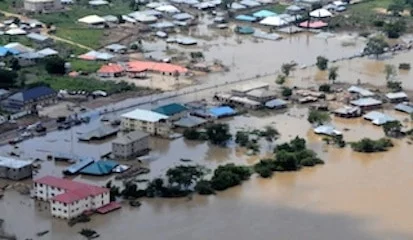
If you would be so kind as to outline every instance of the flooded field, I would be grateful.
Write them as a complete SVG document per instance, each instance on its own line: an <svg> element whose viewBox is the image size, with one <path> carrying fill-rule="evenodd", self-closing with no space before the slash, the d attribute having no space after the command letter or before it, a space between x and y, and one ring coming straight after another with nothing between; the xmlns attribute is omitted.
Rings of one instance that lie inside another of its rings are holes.
<svg viewBox="0 0 413 240"><path fill-rule="evenodd" d="M398 140L395 147L388 152L370 155L355 153L349 148L341 149L325 146L321 137L313 134L305 118L307 109L303 108L291 108L286 114L263 113L241 116L226 120L234 131L240 128L258 128L273 124L280 132L282 137L274 143L263 142L261 149L264 156L274 144L283 142L299 135L307 138L310 148L316 151L326 161L325 165L304 169L299 172L285 173L277 173L271 180L254 177L240 186L209 197L195 196L193 200L181 199L145 199L140 209L132 209L126 205L119 211L103 216L94 216L92 222L78 225L72 228L68 227L65 221L51 218L45 204L39 206L32 200L13 191L9 191L0 202L0 217L6 220L6 229L17 234L20 239L33 237L36 232L47 230L52 231L42 239L82 239L77 233L81 228L88 227L95 229L101 235L101 239L132 239L136 236L151 239L244 239L251 238L266 239L276 236L281 239L407 239L413 238L412 223L412 208L413 193L407 184L412 181L413 161L410 157L411 149L406 140ZM212 168L219 164L229 162L253 164L259 158L246 156L243 150L234 147L224 148L210 146L206 143L190 142L180 139L172 141L153 139L151 144L155 150L152 154L159 157L149 163L151 173L141 178L150 178L162 175L168 167L181 163L179 158L189 158L196 162ZM29 140L21 144L22 156L43 158L47 151L71 151L73 145L73 153L97 157L109 150L110 140L99 144L90 144L78 143L75 138L72 145L70 132L81 132L88 126L82 126L69 131L54 132L46 137ZM349 128L344 134L346 141L354 141L366 136L373 138L383 137L383 130L361 119L353 120L332 119L338 129ZM62 169L67 165L57 165L47 160L43 165L38 176L46 174L60 175ZM78 179L104 184L110 178L78 177ZM405 119L406 115L391 113L401 119ZM2 154L9 151L8 147L3 147Z"/></svg>

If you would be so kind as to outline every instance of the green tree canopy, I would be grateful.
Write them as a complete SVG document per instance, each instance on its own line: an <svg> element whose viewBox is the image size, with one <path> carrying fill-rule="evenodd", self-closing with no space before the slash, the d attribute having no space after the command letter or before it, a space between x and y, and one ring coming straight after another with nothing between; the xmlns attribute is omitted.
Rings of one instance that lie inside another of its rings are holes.
<svg viewBox="0 0 413 240"><path fill-rule="evenodd" d="M316 65L320 71L321 69L322 71L327 69L328 67L328 61L330 61L326 58L322 56L318 56L316 59Z"/></svg>
<svg viewBox="0 0 413 240"><path fill-rule="evenodd" d="M338 66L333 66L329 68L328 75L328 79L333 83L334 83L338 76Z"/></svg>
<svg viewBox="0 0 413 240"><path fill-rule="evenodd" d="M16 87L16 82L18 75L15 71L12 71L4 69L0 69L0 88L3 88L8 89Z"/></svg>
<svg viewBox="0 0 413 240"><path fill-rule="evenodd" d="M368 55L372 55L370 54L376 55L376 58L378 58L378 56L384 53L386 48L389 46L387 42L385 41L383 37L379 36L377 36L375 37L369 38L365 48L364 49L364 53Z"/></svg>
<svg viewBox="0 0 413 240"><path fill-rule="evenodd" d="M57 74L61 75L65 74L66 71L65 66L65 60L57 56L52 56L54 57L49 57L45 59L45 69L48 73L53 74Z"/></svg>
<svg viewBox="0 0 413 240"><path fill-rule="evenodd" d="M227 124L218 123L216 124L212 124L206 127L206 133L210 142L213 144L218 145L225 145L227 141L231 139L233 137L232 136L229 131L229 125Z"/></svg>
<svg viewBox="0 0 413 240"><path fill-rule="evenodd" d="M312 124L316 124L321 125L329 121L330 121L330 117L328 113L316 110L310 110L307 120Z"/></svg>

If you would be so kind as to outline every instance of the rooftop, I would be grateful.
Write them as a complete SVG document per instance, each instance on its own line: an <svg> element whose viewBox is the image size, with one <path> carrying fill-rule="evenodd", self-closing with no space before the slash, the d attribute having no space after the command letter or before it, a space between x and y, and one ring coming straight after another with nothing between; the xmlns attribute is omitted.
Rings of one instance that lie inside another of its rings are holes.
<svg viewBox="0 0 413 240"><path fill-rule="evenodd" d="M151 110L154 112L155 112L169 116L172 116L188 110L186 107L180 104L176 103L172 103L170 104L161 106Z"/></svg>
<svg viewBox="0 0 413 240"><path fill-rule="evenodd" d="M364 97L370 97L375 95L374 93L366 89L356 86L351 86L348 90L348 92L353 93L357 93Z"/></svg>
<svg viewBox="0 0 413 240"><path fill-rule="evenodd" d="M242 92L244 93L252 90L264 88L268 88L269 84L268 83L260 82L252 82L247 84L241 85L232 89L234 91Z"/></svg>
<svg viewBox="0 0 413 240"><path fill-rule="evenodd" d="M216 107L209 109L209 113L215 117L220 118L218 117L231 116L236 114L236 111L232 108L228 106L222 106L220 107Z"/></svg>
<svg viewBox="0 0 413 240"><path fill-rule="evenodd" d="M247 96L260 98L261 97L271 97L276 96L276 93L272 91L265 89L253 89L255 90L250 90L252 91L247 92Z"/></svg>
<svg viewBox="0 0 413 240"><path fill-rule="evenodd" d="M99 176L110 174L114 168L118 165L119 165L117 162L109 160L104 160L106 161L101 160L96 162L95 162L80 171L81 175L82 174L90 175Z"/></svg>
<svg viewBox="0 0 413 240"><path fill-rule="evenodd" d="M151 71L162 72L172 73L176 72L181 73L185 73L189 70L181 66L167 63L156 62L142 61L130 61L132 62L128 62L128 71L135 72Z"/></svg>
<svg viewBox="0 0 413 240"><path fill-rule="evenodd" d="M101 66L101 67L98 71L98 73L120 73L124 71L125 70L121 65L117 64L107 64L109 65L105 65Z"/></svg>
<svg viewBox="0 0 413 240"><path fill-rule="evenodd" d="M97 24L104 23L106 20L103 18L99 16L95 15L90 15L86 16L82 18L78 19L78 22L89 24Z"/></svg>
<svg viewBox="0 0 413 240"><path fill-rule="evenodd" d="M124 45L118 44L111 44L109 45L108 45L104 48L106 49L114 51L124 50L128 48Z"/></svg>
<svg viewBox="0 0 413 240"><path fill-rule="evenodd" d="M114 128L110 126L105 125L98 128L82 134L79 136L79 140L84 141L88 141L96 139L100 139L116 134L119 130L118 128Z"/></svg>
<svg viewBox="0 0 413 240"><path fill-rule="evenodd" d="M167 119L170 118L166 115L155 112L149 110L141 109L138 108L130 112L124 114L120 117L124 118L137 120L149 122L157 122L163 119Z"/></svg>
<svg viewBox="0 0 413 240"><path fill-rule="evenodd" d="M12 158L0 156L0 167L6 167L16 169L24 167L32 164L32 161L26 161Z"/></svg>
<svg viewBox="0 0 413 240"><path fill-rule="evenodd" d="M408 97L406 93L404 92L397 92L395 93L387 93L386 96L388 99L407 99Z"/></svg>
<svg viewBox="0 0 413 240"><path fill-rule="evenodd" d="M274 12L264 9L265 10L261 10L253 13L253 16L259 18L263 18L273 16L275 16L278 15Z"/></svg>
<svg viewBox="0 0 413 240"><path fill-rule="evenodd" d="M89 159L84 159L80 160L76 163L70 166L63 171L65 173L74 174L80 171L80 170L93 163L94 161L93 159L87 158Z"/></svg>
<svg viewBox="0 0 413 240"><path fill-rule="evenodd" d="M45 41L49 39L51 39L47 36L35 33L30 33L26 36L30 39L38 41Z"/></svg>
<svg viewBox="0 0 413 240"><path fill-rule="evenodd" d="M44 86L41 86L33 88L16 93L9 97L11 99L20 101L24 101L24 102L32 100L45 96L51 95L56 93L54 90L48 87Z"/></svg>
<svg viewBox="0 0 413 240"><path fill-rule="evenodd" d="M387 122L395 121L396 119L390 116L380 112L374 111L368 113L363 116L364 119L372 121L373 124L377 125L381 125L386 123Z"/></svg>
<svg viewBox="0 0 413 240"><path fill-rule="evenodd" d="M265 103L265 106L269 108L272 108L283 107L287 105L287 102L281 99L275 99L271 100Z"/></svg>
<svg viewBox="0 0 413 240"><path fill-rule="evenodd" d="M207 121L201 118L193 116L188 116L183 118L182 118L177 121L174 122L174 125L178 127L186 128L190 128L199 126L207 122Z"/></svg>
<svg viewBox="0 0 413 240"><path fill-rule="evenodd" d="M405 103L401 103L399 104L398 104L394 107L396 110L410 114L413 113L413 106L410 105Z"/></svg>
<svg viewBox="0 0 413 240"><path fill-rule="evenodd" d="M382 101L374 99L375 98L360 98L360 99L352 101L351 102L352 105L363 107L370 106L381 105L382 103Z"/></svg>
<svg viewBox="0 0 413 240"><path fill-rule="evenodd" d="M139 140L149 136L150 135L146 133L138 130L130 132L119 136L112 142L116 144L120 144L124 145L129 144L137 140Z"/></svg>
<svg viewBox="0 0 413 240"><path fill-rule="evenodd" d="M334 128L333 126L326 125L322 125L317 127L313 130L316 134L321 134L331 136L342 135L342 133Z"/></svg>

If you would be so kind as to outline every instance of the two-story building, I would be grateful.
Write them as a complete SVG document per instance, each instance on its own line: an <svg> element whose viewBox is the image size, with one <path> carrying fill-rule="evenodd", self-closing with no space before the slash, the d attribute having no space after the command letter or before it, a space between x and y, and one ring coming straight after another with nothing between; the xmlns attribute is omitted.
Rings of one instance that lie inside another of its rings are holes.
<svg viewBox="0 0 413 240"><path fill-rule="evenodd" d="M166 137L170 135L171 131L171 123L167 115L162 114L148 110L140 109L136 109L132 111L127 113L126 113L121 116L121 127L123 130L127 130L131 131L140 130L148 133L154 135Z"/></svg>
<svg viewBox="0 0 413 240"><path fill-rule="evenodd" d="M32 162L30 161L25 161L23 160L6 157L0 156L0 178L4 178L14 180L19 180L31 177L32 175Z"/></svg>
<svg viewBox="0 0 413 240"><path fill-rule="evenodd" d="M12 112L16 112L28 110L35 110L39 106L44 106L52 104L57 101L57 93L52 89L48 87L44 86L41 86L29 89L18 92L8 97L6 100L2 101L2 107L6 110Z"/></svg>
<svg viewBox="0 0 413 240"><path fill-rule="evenodd" d="M41 178L40 178L33 181L33 194L36 199L50 202L50 207L52 216L66 219L70 219L78 216L87 211L95 210L107 206L110 202L110 196L109 189L61 178L50 176L46 176Z"/></svg>
<svg viewBox="0 0 413 240"><path fill-rule="evenodd" d="M61 0L24 0L24 9L29 12L34 12L38 13L47 12L52 12L54 11L63 9L61 2Z"/></svg>
<svg viewBox="0 0 413 240"><path fill-rule="evenodd" d="M138 130L124 134L120 134L117 139L112 142L112 153L116 158L123 159L128 159L146 154L150 150L149 143L149 134Z"/></svg>

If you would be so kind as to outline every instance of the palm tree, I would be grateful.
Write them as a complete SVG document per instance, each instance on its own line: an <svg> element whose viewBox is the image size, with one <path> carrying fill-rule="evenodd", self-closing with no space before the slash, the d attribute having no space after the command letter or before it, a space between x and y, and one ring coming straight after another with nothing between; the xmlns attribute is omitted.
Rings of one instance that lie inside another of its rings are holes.
<svg viewBox="0 0 413 240"><path fill-rule="evenodd" d="M338 66L333 66L329 68L328 79L334 83L338 76Z"/></svg>

